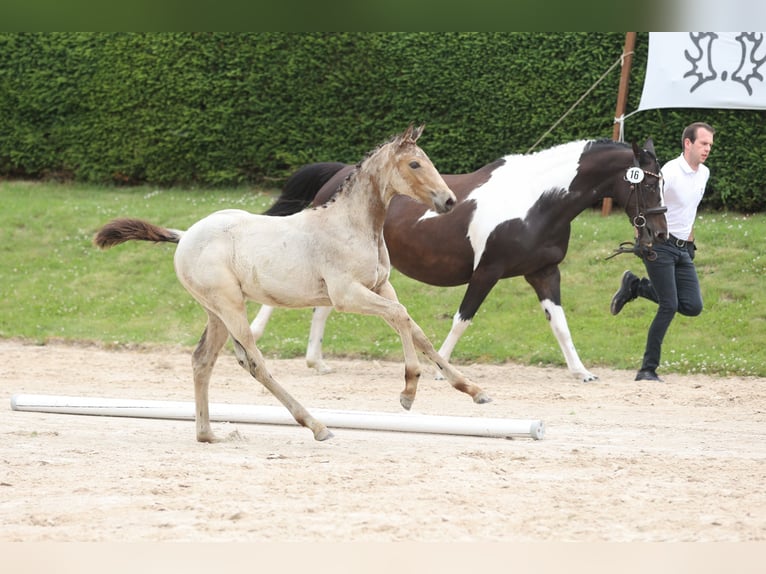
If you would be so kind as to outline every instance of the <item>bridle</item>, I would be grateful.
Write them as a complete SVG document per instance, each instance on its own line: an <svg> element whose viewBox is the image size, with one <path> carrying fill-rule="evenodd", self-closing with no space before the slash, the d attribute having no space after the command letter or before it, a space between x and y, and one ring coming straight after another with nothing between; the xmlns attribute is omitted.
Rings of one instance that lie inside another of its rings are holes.
<svg viewBox="0 0 766 574"><path fill-rule="evenodd" d="M622 253L633 253L654 262L657 256L656 252L649 247L641 246L638 237L642 234L647 222L647 216L666 213L668 206L646 207L646 195L649 191L645 176L649 175L662 182L661 175L640 167L638 159L634 157L634 166L628 169L623 177L630 185L630 191L625 205L630 205L632 198L635 198L636 214L631 221L636 233L634 242L622 242L619 247L607 259Z"/></svg>
<svg viewBox="0 0 766 574"><path fill-rule="evenodd" d="M626 172L624 179L631 183L627 203L628 205L632 197L635 197L637 215L632 219L633 226L639 231L646 226L646 216L665 213L667 210L667 206L662 205L650 208L646 207L646 194L648 190L648 186L645 182L646 180L645 175L651 176L660 181L663 179L661 175L642 168L637 165ZM630 179L630 174L634 172L639 169L642 174L638 181L634 181ZM640 188L641 193L637 192Z"/></svg>

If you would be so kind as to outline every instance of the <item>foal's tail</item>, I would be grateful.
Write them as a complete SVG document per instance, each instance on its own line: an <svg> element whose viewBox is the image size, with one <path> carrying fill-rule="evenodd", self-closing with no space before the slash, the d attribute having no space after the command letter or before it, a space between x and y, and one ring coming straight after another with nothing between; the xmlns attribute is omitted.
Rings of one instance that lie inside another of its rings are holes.
<svg viewBox="0 0 766 574"><path fill-rule="evenodd" d="M339 162L321 162L305 165L298 169L286 182L278 199L267 211L263 212L264 215L279 216L286 216L301 211L312 203L320 189L339 171L347 165Z"/></svg>
<svg viewBox="0 0 766 574"><path fill-rule="evenodd" d="M112 220L100 229L94 237L94 244L103 250L130 240L141 240L145 241L178 243L184 232L177 230L164 228L139 219L121 218Z"/></svg>

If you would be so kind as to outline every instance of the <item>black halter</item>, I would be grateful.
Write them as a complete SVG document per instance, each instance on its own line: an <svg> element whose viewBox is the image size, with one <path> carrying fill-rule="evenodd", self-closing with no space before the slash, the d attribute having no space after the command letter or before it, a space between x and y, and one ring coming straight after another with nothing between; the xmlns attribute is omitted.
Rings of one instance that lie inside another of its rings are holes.
<svg viewBox="0 0 766 574"><path fill-rule="evenodd" d="M633 226L636 230L636 239L632 242L623 242L606 260L623 253L632 253L638 256L642 256L653 262L657 256L656 252L650 248L641 246L639 242L638 237L646 225L646 216L665 213L668 207L663 205L649 208L645 204L646 187L645 176L650 175L661 181L661 175L640 167L637 158L634 158L634 166L626 172L624 179L630 183L630 192L625 205L630 205L631 199L635 197L636 213L632 221ZM630 170L640 170L640 177L629 178Z"/></svg>

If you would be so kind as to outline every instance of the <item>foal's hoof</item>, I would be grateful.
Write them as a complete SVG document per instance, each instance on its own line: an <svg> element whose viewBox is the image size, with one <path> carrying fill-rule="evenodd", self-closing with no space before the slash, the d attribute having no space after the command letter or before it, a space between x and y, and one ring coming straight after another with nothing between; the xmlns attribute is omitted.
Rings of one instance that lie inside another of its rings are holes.
<svg viewBox="0 0 766 574"><path fill-rule="evenodd" d="M406 410L410 410L414 401L415 400L411 398L404 395L405 394L400 394L400 403L402 407Z"/></svg>
<svg viewBox="0 0 766 574"><path fill-rule="evenodd" d="M492 398L483 391L473 397L474 402L478 404L483 404L487 403L492 402Z"/></svg>
<svg viewBox="0 0 766 574"><path fill-rule="evenodd" d="M209 423L202 423L197 425L196 432L196 438L197 442L204 443L217 443L221 441L214 433Z"/></svg>
<svg viewBox="0 0 766 574"><path fill-rule="evenodd" d="M314 434L314 438L318 441L322 441L327 440L333 437L334 435L330 430L325 427Z"/></svg>
<svg viewBox="0 0 766 574"><path fill-rule="evenodd" d="M307 361L307 366L312 369L314 369L318 374L323 375L333 373L334 369L322 361L318 362L312 361Z"/></svg>
<svg viewBox="0 0 766 574"><path fill-rule="evenodd" d="M201 434L203 435L197 434L197 441L201 443L205 443L210 444L222 442L217 436L211 433Z"/></svg>

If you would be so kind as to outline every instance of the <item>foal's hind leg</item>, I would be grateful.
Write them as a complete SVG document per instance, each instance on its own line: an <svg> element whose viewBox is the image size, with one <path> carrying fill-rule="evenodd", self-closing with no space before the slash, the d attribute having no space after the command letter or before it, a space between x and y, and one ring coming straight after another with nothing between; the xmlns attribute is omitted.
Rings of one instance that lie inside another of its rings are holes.
<svg viewBox="0 0 766 574"><path fill-rule="evenodd" d="M303 426L308 427L313 433L316 440L324 440L331 437L332 433L320 422L316 419L275 380L265 366L264 358L256 345L250 326L247 321L245 302L238 290L232 289L227 291L221 288L214 301L208 303L213 305L210 310L220 317L233 341L235 353L239 364L268 389L289 411L297 422Z"/></svg>
<svg viewBox="0 0 766 574"><path fill-rule="evenodd" d="M308 428L313 432L315 440L323 441L334 436L324 425L316 419L275 380L265 366L265 362L261 353L251 341L243 343L233 335L233 343L236 357L240 365L267 388L289 411L299 424Z"/></svg>
<svg viewBox="0 0 766 574"><path fill-rule="evenodd" d="M324 440L331 437L332 433L320 422L316 419L281 386L273 378L266 368L247 319L246 304L238 283L234 278L219 276L214 291L210 285L200 284L184 285L205 308L209 316L207 329L194 356L195 372L195 389L197 405L198 429L198 440L215 440L209 426L208 397L207 391L210 374L216 356L225 342L227 332L232 338L237 359L240 365L267 388L289 411L298 423L309 428L313 433L316 440Z"/></svg>
<svg viewBox="0 0 766 574"><path fill-rule="evenodd" d="M192 362L195 397L196 438L200 442L213 442L217 440L211 428L209 418L209 405L208 392L211 373L220 351L225 343L229 333L220 319L208 311L208 322L204 332L192 356Z"/></svg>

